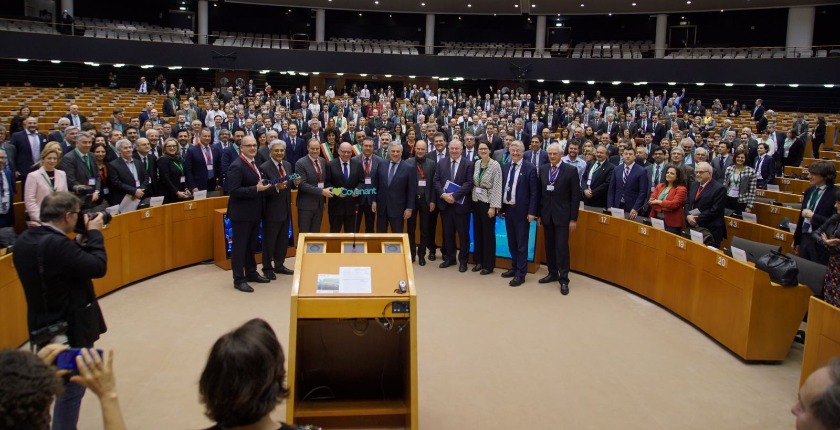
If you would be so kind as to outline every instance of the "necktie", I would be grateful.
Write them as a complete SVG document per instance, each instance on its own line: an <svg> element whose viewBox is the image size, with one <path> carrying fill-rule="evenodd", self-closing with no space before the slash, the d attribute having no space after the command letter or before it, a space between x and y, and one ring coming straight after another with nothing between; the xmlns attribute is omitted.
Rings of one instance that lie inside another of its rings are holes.
<svg viewBox="0 0 840 430"><path fill-rule="evenodd" d="M516 175L517 163L512 163L506 189L506 198L505 196L506 201L510 202L512 197L512 191L514 179L515 175Z"/></svg>
<svg viewBox="0 0 840 430"><path fill-rule="evenodd" d="M444 155L443 152L439 152L438 155L438 161L439 163L442 159Z"/></svg>
<svg viewBox="0 0 840 430"><path fill-rule="evenodd" d="M467 159L472 159L472 152L473 151L469 150L467 152Z"/></svg>
<svg viewBox="0 0 840 430"><path fill-rule="evenodd" d="M629 167L625 167L623 175L623 183L626 184L628 177L630 173L630 169Z"/></svg>
<svg viewBox="0 0 840 430"><path fill-rule="evenodd" d="M660 165L656 165L655 173L654 178L654 184L658 184L660 180Z"/></svg>
<svg viewBox="0 0 840 430"><path fill-rule="evenodd" d="M343 165L343 172L345 181L345 185L349 180L349 176L348 163L344 162Z"/></svg>
<svg viewBox="0 0 840 430"><path fill-rule="evenodd" d="M255 172L258 176L259 180L262 180L262 176L259 172L259 168L258 170L254 160L253 159L250 163Z"/></svg>
<svg viewBox="0 0 840 430"><path fill-rule="evenodd" d="M9 199L6 198L5 188L6 175L4 171L0 169L0 213L4 214L8 212L9 204Z"/></svg>
<svg viewBox="0 0 840 430"><path fill-rule="evenodd" d="M391 165L389 169L388 180L388 185L390 186L392 180L395 173L396 168L397 164L396 162L391 162Z"/></svg>
<svg viewBox="0 0 840 430"><path fill-rule="evenodd" d="M40 140L38 137L37 133L30 133L30 141L32 156L33 161L40 159Z"/></svg>
<svg viewBox="0 0 840 430"><path fill-rule="evenodd" d="M537 158L537 153L535 150L532 154L532 164L533 164L538 167L537 162L538 156Z"/></svg>
<svg viewBox="0 0 840 430"><path fill-rule="evenodd" d="M704 188L705 185L701 185L698 189L695 195L695 202L699 197L699 196L702 192Z"/></svg>
<svg viewBox="0 0 840 430"><path fill-rule="evenodd" d="M457 165L456 161L453 159L451 162L451 180L454 184L455 181Z"/></svg>
<svg viewBox="0 0 840 430"><path fill-rule="evenodd" d="M90 165L88 159L88 155L86 154L84 154L82 158L85 165L86 167L87 165L89 172L90 170Z"/></svg>
<svg viewBox="0 0 840 430"><path fill-rule="evenodd" d="M147 171L149 166L148 164L147 157L141 157L141 158L143 165L146 167Z"/></svg>

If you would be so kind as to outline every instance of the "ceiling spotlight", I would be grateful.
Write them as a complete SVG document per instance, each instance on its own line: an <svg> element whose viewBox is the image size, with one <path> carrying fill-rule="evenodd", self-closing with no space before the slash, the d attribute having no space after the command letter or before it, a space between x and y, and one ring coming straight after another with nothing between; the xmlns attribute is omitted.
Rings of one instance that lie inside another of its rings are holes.
<svg viewBox="0 0 840 430"><path fill-rule="evenodd" d="M125 64L123 63L116 63L118 64L114 64L115 69L116 68L120 68L125 66Z"/></svg>
<svg viewBox="0 0 840 430"><path fill-rule="evenodd" d="M798 88L799 86L799 84L789 84L789 87L794 88Z"/></svg>
<svg viewBox="0 0 840 430"><path fill-rule="evenodd" d="M337 76L342 76L345 74L343 73L336 73Z"/></svg>
<svg viewBox="0 0 840 430"><path fill-rule="evenodd" d="M641 85L646 85L649 83L645 81L643 81L638 83Z"/></svg>
<svg viewBox="0 0 840 430"><path fill-rule="evenodd" d="M732 87L735 85L732 83L725 83L723 84L727 87Z"/></svg>
<svg viewBox="0 0 840 430"><path fill-rule="evenodd" d="M612 13L608 13L608 16L612 16Z"/></svg>
<svg viewBox="0 0 840 430"><path fill-rule="evenodd" d="M411 79L415 79L416 77L416 75L410 75L409 78Z"/></svg>
<svg viewBox="0 0 840 430"><path fill-rule="evenodd" d="M633 4L632 2L632 6L636 7L634 6L638 5L634 2Z"/></svg>
<svg viewBox="0 0 840 430"><path fill-rule="evenodd" d="M288 74L293 76L297 73L293 71L288 71Z"/></svg>
<svg viewBox="0 0 840 430"><path fill-rule="evenodd" d="M369 75L362 73L364 74L360 74L361 77L366 77Z"/></svg>
<svg viewBox="0 0 840 430"><path fill-rule="evenodd" d="M182 6L178 8L180 9L178 10L185 11L188 9L186 7Z"/></svg>
<svg viewBox="0 0 840 430"><path fill-rule="evenodd" d="M208 67L202 67L201 70L204 71L208 71L211 69Z"/></svg>
<svg viewBox="0 0 840 430"><path fill-rule="evenodd" d="M760 88L766 87L764 86L767 84L762 83L757 83L756 86Z"/></svg>
<svg viewBox="0 0 840 430"><path fill-rule="evenodd" d="M672 86L676 85L676 82L668 82L667 84L670 86Z"/></svg>
<svg viewBox="0 0 840 430"><path fill-rule="evenodd" d="M533 4L532 3L531 8L536 8L536 6L537 5Z"/></svg>
<svg viewBox="0 0 840 430"><path fill-rule="evenodd" d="M374 1L375 5L378 5L380 3L378 2L380 1L376 0Z"/></svg>
<svg viewBox="0 0 840 430"><path fill-rule="evenodd" d="M586 84L593 85L595 84L595 81L591 80L586 82L588 83Z"/></svg>
<svg viewBox="0 0 840 430"><path fill-rule="evenodd" d="M170 70L178 70L182 69L182 66L171 66L167 68Z"/></svg>
<svg viewBox="0 0 840 430"><path fill-rule="evenodd" d="M308 73L304 72L299 72L298 74L302 76L308 76Z"/></svg>
<svg viewBox="0 0 840 430"><path fill-rule="evenodd" d="M421 6L426 6L426 4L425 3L421 3Z"/></svg>
<svg viewBox="0 0 840 430"><path fill-rule="evenodd" d="M362 16L364 14L360 13L359 12L359 16Z"/></svg>
<svg viewBox="0 0 840 430"><path fill-rule="evenodd" d="M564 84L568 84L571 82L568 80L562 80L560 81Z"/></svg>
<svg viewBox="0 0 840 430"><path fill-rule="evenodd" d="M471 4L467 4L467 7L470 8L471 8L472 5Z"/></svg>
<svg viewBox="0 0 840 430"><path fill-rule="evenodd" d="M546 81L543 79L538 79L537 82L542 83Z"/></svg>
<svg viewBox="0 0 840 430"><path fill-rule="evenodd" d="M613 80L612 85L620 85L621 83L621 81L614 81Z"/></svg>
<svg viewBox="0 0 840 430"><path fill-rule="evenodd" d="M269 73L269 70L260 70L259 73L261 74L265 74Z"/></svg>
<svg viewBox="0 0 840 430"><path fill-rule="evenodd" d="M312 75L318 75L321 73L319 72L311 72Z"/></svg>
<svg viewBox="0 0 840 430"><path fill-rule="evenodd" d="M584 7L586 5L584 4L580 4L580 7Z"/></svg>
<svg viewBox="0 0 840 430"><path fill-rule="evenodd" d="M28 62L29 60L25 58L18 58L18 61L21 62Z"/></svg>
<svg viewBox="0 0 840 430"><path fill-rule="evenodd" d="M562 23L556 23L556 27L562 27Z"/></svg>
<svg viewBox="0 0 840 430"><path fill-rule="evenodd" d="M834 88L834 84L824 84L823 86L826 88Z"/></svg>
<svg viewBox="0 0 840 430"><path fill-rule="evenodd" d="M695 84L698 86L703 86L706 84L702 82L699 82Z"/></svg>
<svg viewBox="0 0 840 430"><path fill-rule="evenodd" d="M460 16L457 18L460 20L463 18Z"/></svg>
<svg viewBox="0 0 840 430"><path fill-rule="evenodd" d="M386 78L390 78L394 75L388 74L384 75Z"/></svg>
<svg viewBox="0 0 840 430"><path fill-rule="evenodd" d="M686 4L690 5L691 4L691 0L687 0L686 3Z"/></svg>
<svg viewBox="0 0 840 430"><path fill-rule="evenodd" d="M285 71L280 71L279 73L282 75L286 75L288 73Z"/></svg>
<svg viewBox="0 0 840 430"><path fill-rule="evenodd" d="M154 67L154 65L140 65L141 69L149 69Z"/></svg>
<svg viewBox="0 0 840 430"><path fill-rule="evenodd" d="M51 63L55 64L59 64L62 62L59 60L51 60Z"/></svg>
<svg viewBox="0 0 840 430"><path fill-rule="evenodd" d="M437 76L433 76L432 79L438 80L440 78Z"/></svg>

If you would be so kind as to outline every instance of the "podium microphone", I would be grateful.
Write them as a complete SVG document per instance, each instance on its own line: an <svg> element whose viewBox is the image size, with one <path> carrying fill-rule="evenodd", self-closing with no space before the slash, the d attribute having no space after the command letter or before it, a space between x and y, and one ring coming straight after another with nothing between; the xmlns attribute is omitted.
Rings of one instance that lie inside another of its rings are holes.
<svg viewBox="0 0 840 430"><path fill-rule="evenodd" d="M357 203L354 208L354 213L353 234L353 245L352 245L355 252L356 244L356 231L358 228L357 220L358 214L359 205Z"/></svg>

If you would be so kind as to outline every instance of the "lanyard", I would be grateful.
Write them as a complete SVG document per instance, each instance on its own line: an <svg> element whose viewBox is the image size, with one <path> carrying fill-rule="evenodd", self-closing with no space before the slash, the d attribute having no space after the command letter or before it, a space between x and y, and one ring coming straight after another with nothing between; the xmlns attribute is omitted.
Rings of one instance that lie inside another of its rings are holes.
<svg viewBox="0 0 840 430"><path fill-rule="evenodd" d="M421 160L417 160L416 168L419 176L420 178L420 180L425 180L425 174L421 168L422 162Z"/></svg>
<svg viewBox="0 0 840 430"><path fill-rule="evenodd" d="M553 186L557 179L559 175L559 165L557 166L552 166L549 173L549 184Z"/></svg>
<svg viewBox="0 0 840 430"><path fill-rule="evenodd" d="M182 163L173 160L172 162L181 173L183 176L183 168Z"/></svg>
<svg viewBox="0 0 840 430"><path fill-rule="evenodd" d="M244 156L240 154L240 159L256 174L259 179L262 179L262 177L257 169L255 165L248 161Z"/></svg>
<svg viewBox="0 0 840 430"><path fill-rule="evenodd" d="M600 163L596 163L595 167L596 168L592 169L591 176L594 177L594 176L602 166L602 164Z"/></svg>
<svg viewBox="0 0 840 430"><path fill-rule="evenodd" d="M821 198L822 194L824 193L825 189L821 189L823 190L815 190L812 194L810 200L809 198L808 208L812 211L813 211Z"/></svg>
<svg viewBox="0 0 840 430"><path fill-rule="evenodd" d="M483 177L486 172L486 171L489 166L489 161L488 164L485 166L480 168L478 176L478 185L480 185Z"/></svg>
<svg viewBox="0 0 840 430"><path fill-rule="evenodd" d="M92 171L92 167L90 165L90 158L87 159L87 162L84 161L84 155L82 155L78 149L79 148L74 148L74 150L81 161L82 160L86 170L89 178L93 177Z"/></svg>
<svg viewBox="0 0 840 430"><path fill-rule="evenodd" d="M311 160L318 176L318 181L321 182L322 180L322 173L319 160L312 160L310 157L310 162Z"/></svg>
<svg viewBox="0 0 840 430"><path fill-rule="evenodd" d="M46 173L44 173L43 176L51 190L51 191L55 192L55 188L54 185L53 180L50 179Z"/></svg>

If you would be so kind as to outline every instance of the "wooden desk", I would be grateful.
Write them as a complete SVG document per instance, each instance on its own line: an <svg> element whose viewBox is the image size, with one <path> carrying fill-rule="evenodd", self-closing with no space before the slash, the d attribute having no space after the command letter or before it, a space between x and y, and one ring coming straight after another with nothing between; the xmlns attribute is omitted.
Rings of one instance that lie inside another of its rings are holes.
<svg viewBox="0 0 840 430"><path fill-rule="evenodd" d="M796 194L787 192L779 191L773 191L762 189L756 189L756 197L771 199L781 203L793 203L795 204L802 203L803 197L802 193Z"/></svg>
<svg viewBox="0 0 840 430"><path fill-rule="evenodd" d="M787 288L771 283L768 274L754 268L752 264L739 262L730 257L684 238L631 221L583 210L579 214L578 228L570 237L572 269L617 284L653 301L681 316L742 358L749 361L781 361L786 358L793 338L806 311L810 290L803 285ZM767 229L767 227L728 218L738 223L738 228Z"/></svg>
<svg viewBox="0 0 840 430"><path fill-rule="evenodd" d="M756 202L754 203L753 212L757 217L758 222L763 225L776 229L783 218L787 218L791 222L796 223L799 217L800 211L793 208ZM789 231L787 228L783 231Z"/></svg>
<svg viewBox="0 0 840 430"><path fill-rule="evenodd" d="M805 343L800 380L800 385L804 383L808 376L815 370L827 364L829 360L840 355L840 308L835 307L813 296L810 301L806 331Z"/></svg>
<svg viewBox="0 0 840 430"><path fill-rule="evenodd" d="M356 234L356 242L367 245L367 253L341 253L341 242L353 241L353 234L307 234L299 236L291 295L288 377L291 393L287 400L287 422L314 424L326 427L394 427L418 429L417 365L417 306L415 285L407 234ZM370 267L372 272L372 294L324 294L316 292L318 274L338 274L340 267ZM383 242L401 243L402 252L393 254L383 252ZM309 253L306 246L312 243L325 243L325 253ZM393 313L392 306L396 302L409 304L409 313ZM400 280L406 281L409 291L403 295L395 292ZM313 393L322 400L311 400ZM391 319L386 327L383 322L386 318Z"/></svg>
<svg viewBox="0 0 840 430"><path fill-rule="evenodd" d="M809 181L805 180L787 178L781 177L783 178L776 178L776 183L779 185L780 191L783 191L795 194L802 194L810 185Z"/></svg>

